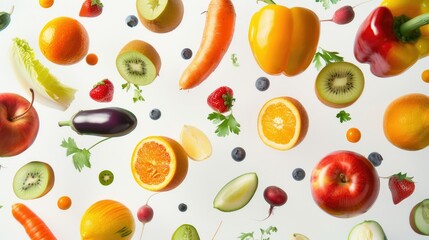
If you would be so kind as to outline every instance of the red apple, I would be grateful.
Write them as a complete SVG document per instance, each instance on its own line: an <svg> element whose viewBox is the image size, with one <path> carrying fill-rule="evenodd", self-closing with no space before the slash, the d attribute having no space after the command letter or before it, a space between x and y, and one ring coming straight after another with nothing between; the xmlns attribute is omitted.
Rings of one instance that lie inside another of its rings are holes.
<svg viewBox="0 0 429 240"><path fill-rule="evenodd" d="M360 154L350 151L341 150L332 153L324 157L315 167L311 176L311 188L313 199L319 207L327 213L333 216L343 218L353 217L366 212L373 204L378 196L380 187L380 180L377 172L375 168L369 160Z"/></svg>
<svg viewBox="0 0 429 240"><path fill-rule="evenodd" d="M34 95L33 90L31 90L32 96L32 101L30 102L23 97L14 93L1 93L0 96L0 157L8 157L17 155L21 153L31 146L37 135L39 128L39 120L38 115L33 106Z"/></svg>

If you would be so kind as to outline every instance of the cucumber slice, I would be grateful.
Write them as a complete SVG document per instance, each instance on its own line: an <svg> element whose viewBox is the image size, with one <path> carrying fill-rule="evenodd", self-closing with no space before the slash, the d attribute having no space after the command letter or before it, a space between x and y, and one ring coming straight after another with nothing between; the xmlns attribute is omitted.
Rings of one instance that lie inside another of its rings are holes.
<svg viewBox="0 0 429 240"><path fill-rule="evenodd" d="M379 223L373 220L367 220L354 226L351 230L348 237L348 240L387 240L387 238L384 232L384 231Z"/></svg>
<svg viewBox="0 0 429 240"><path fill-rule="evenodd" d="M256 191L258 184L258 178L256 173L251 172L243 174L235 178L229 182L219 191L214 200L213 204L214 208L224 212L229 212L238 210L244 207L251 200L253 196Z"/></svg>
<svg viewBox="0 0 429 240"><path fill-rule="evenodd" d="M172 240L200 240L199 234L198 233L195 227L189 224L183 224L177 228L174 233L172 237Z"/></svg>
<svg viewBox="0 0 429 240"><path fill-rule="evenodd" d="M410 216L410 224L413 230L417 233L423 235L429 236L429 199L425 199L414 206L411 211Z"/></svg>

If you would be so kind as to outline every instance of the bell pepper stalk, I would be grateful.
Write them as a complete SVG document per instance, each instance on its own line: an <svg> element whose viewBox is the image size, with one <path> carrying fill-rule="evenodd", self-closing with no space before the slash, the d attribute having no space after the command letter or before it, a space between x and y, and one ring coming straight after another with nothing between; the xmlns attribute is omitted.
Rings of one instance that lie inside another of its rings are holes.
<svg viewBox="0 0 429 240"><path fill-rule="evenodd" d="M388 77L395 76L400 74L412 66L420 59L429 55L429 24L429 9L421 10L420 6L415 6L411 4L413 6L407 6L404 11L411 13L409 9L415 7L414 12L412 12L413 16L409 16L402 14L400 8L393 11L389 8L390 5L384 6L380 6L373 10L358 29L354 45L354 54L356 59L362 63L369 63L371 72L376 76L381 77ZM420 1L416 0L415 2L420 2L427 5L428 0ZM395 2L401 2L401 0L389 1L385 0L386 3Z"/></svg>
<svg viewBox="0 0 429 240"><path fill-rule="evenodd" d="M287 76L294 76L304 71L311 63L318 45L320 30L320 22L316 14L312 11L306 8L299 7L289 8L281 5L271 4L267 4L254 14L251 19L248 32L248 39L254 58L262 70L271 75L278 75L283 74ZM263 0L267 3L272 2L271 0Z"/></svg>

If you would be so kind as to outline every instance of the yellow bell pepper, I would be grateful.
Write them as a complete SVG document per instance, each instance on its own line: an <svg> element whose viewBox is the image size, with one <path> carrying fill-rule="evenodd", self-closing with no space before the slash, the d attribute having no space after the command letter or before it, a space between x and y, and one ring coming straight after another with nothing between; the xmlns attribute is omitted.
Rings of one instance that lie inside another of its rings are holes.
<svg viewBox="0 0 429 240"><path fill-rule="evenodd" d="M262 70L271 75L276 75L283 74L287 76L293 76L302 72L310 65L318 46L320 31L320 23L316 14L312 11L308 9L300 7L288 8L284 6L273 4L268 4L262 8L252 16L250 23L248 34L248 38L253 55Z"/></svg>

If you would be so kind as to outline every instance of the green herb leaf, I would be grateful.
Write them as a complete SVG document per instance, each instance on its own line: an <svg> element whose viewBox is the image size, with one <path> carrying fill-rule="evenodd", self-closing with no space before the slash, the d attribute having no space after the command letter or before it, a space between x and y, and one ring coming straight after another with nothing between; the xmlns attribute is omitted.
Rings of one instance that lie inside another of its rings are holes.
<svg viewBox="0 0 429 240"><path fill-rule="evenodd" d="M127 93L130 89L132 84L134 87L134 92L133 99L132 97L134 103L138 102L139 101L145 101L144 97L142 95L142 91L138 85L127 82L121 85L122 89L126 91Z"/></svg>
<svg viewBox="0 0 429 240"><path fill-rule="evenodd" d="M231 58L233 66L237 67L240 66L238 60L237 54L233 53L231 56Z"/></svg>
<svg viewBox="0 0 429 240"><path fill-rule="evenodd" d="M342 123L348 121L352 120L351 119L350 114L343 110L342 110L338 113L337 113L336 117L339 118L341 124Z"/></svg>
<svg viewBox="0 0 429 240"><path fill-rule="evenodd" d="M313 63L314 63L317 70L319 70L321 69L328 64L335 62L340 62L344 61L344 57L340 56L338 52L333 51L329 51L322 48L319 48L319 51L315 53L315 55L313 59Z"/></svg>
<svg viewBox="0 0 429 240"><path fill-rule="evenodd" d="M325 10L330 8L331 4L335 4L339 2L341 0L316 0L316 2L321 2Z"/></svg>
<svg viewBox="0 0 429 240"><path fill-rule="evenodd" d="M241 240L254 240L253 232L249 232L251 233L241 233L241 234L238 238Z"/></svg>
<svg viewBox="0 0 429 240"><path fill-rule="evenodd" d="M217 124L217 128L216 128L215 132L218 136L223 137L227 136L231 132L238 135L240 131L240 125L236 120L232 114L232 113L226 116L218 112L214 112L210 114L209 113L208 119L212 121L215 124Z"/></svg>

